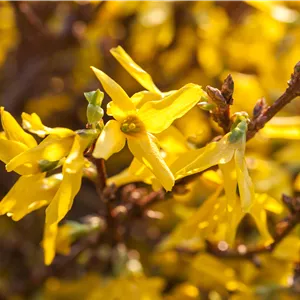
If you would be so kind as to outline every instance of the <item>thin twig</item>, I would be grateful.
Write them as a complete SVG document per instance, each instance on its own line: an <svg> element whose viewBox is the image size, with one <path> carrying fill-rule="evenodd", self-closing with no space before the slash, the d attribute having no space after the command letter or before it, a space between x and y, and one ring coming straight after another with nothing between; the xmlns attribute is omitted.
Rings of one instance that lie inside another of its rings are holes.
<svg viewBox="0 0 300 300"><path fill-rule="evenodd" d="M105 164L104 159L92 159L94 164L95 164L97 172L97 175L95 183L97 193L101 201L105 202L104 195L104 190L106 187L106 178L107 180L106 168Z"/></svg>
<svg viewBox="0 0 300 300"><path fill-rule="evenodd" d="M300 95L300 61L294 66L294 71L291 75L291 79L288 82L288 87L284 93L270 106L262 110L258 116L253 118L249 124L248 128L247 139L248 140L255 136L256 133L265 126L266 123L275 116L278 112L295 98Z"/></svg>

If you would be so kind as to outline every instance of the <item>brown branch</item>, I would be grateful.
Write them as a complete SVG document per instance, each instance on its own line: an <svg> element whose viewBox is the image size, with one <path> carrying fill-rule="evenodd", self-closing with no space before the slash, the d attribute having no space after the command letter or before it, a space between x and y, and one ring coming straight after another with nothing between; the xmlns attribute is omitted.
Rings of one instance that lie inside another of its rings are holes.
<svg viewBox="0 0 300 300"><path fill-rule="evenodd" d="M97 159L91 158L95 166L96 166L97 174L95 182L96 189L100 200L105 203L104 190L106 187L106 178L107 180L106 169L104 159Z"/></svg>
<svg viewBox="0 0 300 300"><path fill-rule="evenodd" d="M270 106L266 107L262 109L260 114L255 113L253 118L249 124L248 128L247 139L248 140L255 136L258 131L263 128L266 123L272 118L284 107L294 99L300 95L300 61L294 66L294 71L291 75L291 78L288 82L288 87L284 93ZM255 108L259 107L259 103L258 103Z"/></svg>

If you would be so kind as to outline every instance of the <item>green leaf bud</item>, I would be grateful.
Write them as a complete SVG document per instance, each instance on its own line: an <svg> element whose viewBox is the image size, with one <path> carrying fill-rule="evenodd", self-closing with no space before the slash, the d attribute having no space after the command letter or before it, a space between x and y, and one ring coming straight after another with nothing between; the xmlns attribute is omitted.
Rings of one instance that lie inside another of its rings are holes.
<svg viewBox="0 0 300 300"><path fill-rule="evenodd" d="M87 119L89 124L95 124L100 121L103 117L104 113L103 109L99 106L89 103L87 107Z"/></svg>
<svg viewBox="0 0 300 300"><path fill-rule="evenodd" d="M96 91L86 92L84 94L85 97L89 103L94 105L97 106L101 106L105 94L98 89Z"/></svg>

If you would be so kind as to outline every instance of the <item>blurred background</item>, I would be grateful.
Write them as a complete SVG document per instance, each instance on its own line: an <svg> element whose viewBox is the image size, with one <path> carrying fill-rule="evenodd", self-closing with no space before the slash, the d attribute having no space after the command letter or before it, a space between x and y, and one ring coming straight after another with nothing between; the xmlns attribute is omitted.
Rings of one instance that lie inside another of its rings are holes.
<svg viewBox="0 0 300 300"><path fill-rule="evenodd" d="M285 89L293 67L300 57L300 1L264 2L239 1L183 2L147 1L117 2L95 1L53 2L37 1L3 2L0 6L0 104L19 120L22 112L37 113L47 126L62 126L74 129L84 128L86 121L85 112L87 103L82 93L101 88L89 66L94 66L104 71L121 85L129 95L141 90L139 84L127 74L109 52L112 47L121 45L137 63L150 73L158 87L163 91L176 89L190 82L219 88L228 73L232 74L235 84L233 111L247 111L250 115L257 100L264 96L268 103L272 103ZM16 224L6 217L0 217L0 291L13 283L16 289L24 284L25 278L32 275L32 270L42 265L42 254L39 244L41 238L44 219L44 211L36 211ZM258 173L256 182L258 189L270 191L274 197L279 197L283 191L291 192L299 160L297 154L300 148L299 140L271 143L261 135L249 142L249 149L258 160L252 164L253 173ZM190 118L198 117L198 123L179 121L175 124L184 134L187 139L200 147L210 141L218 130L205 113L197 109ZM84 179L84 184L69 215L69 219L77 220L96 211L99 205L94 186ZM107 163L109 176L115 174L130 164L131 156L126 149ZM6 172L1 163L0 197L4 196L18 177ZM147 232L156 238L160 230L170 230L178 218L170 215L168 221L150 226ZM282 116L300 116L300 101L294 101L281 112ZM270 157L278 157L277 150L287 151L286 145L295 152L280 155L279 161L267 162ZM79 276L83 272L82 268L70 268L65 277ZM176 270L169 269L164 276L173 276ZM57 295L52 298L49 291L48 299L60 299ZM205 192L197 198L206 197ZM259 173L262 164L265 170ZM278 176L269 180L272 174ZM104 105L110 100L106 97ZM174 257L167 257L171 262ZM265 177L269 176L266 184ZM94 282L90 277L89 283Z"/></svg>

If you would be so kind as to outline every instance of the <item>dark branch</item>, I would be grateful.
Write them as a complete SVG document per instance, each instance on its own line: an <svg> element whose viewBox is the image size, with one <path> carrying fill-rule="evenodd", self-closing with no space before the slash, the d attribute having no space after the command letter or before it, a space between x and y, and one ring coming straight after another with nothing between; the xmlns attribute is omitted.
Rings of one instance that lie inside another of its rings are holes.
<svg viewBox="0 0 300 300"><path fill-rule="evenodd" d="M265 104L260 114L255 114L248 127L247 140L252 139L259 130L263 128L266 123L272 118L284 107L294 99L300 95L300 61L294 66L294 72L291 74L291 78L288 82L288 87L284 93L270 106L266 107ZM259 101L256 107L262 106ZM263 100L258 100L261 101Z"/></svg>

